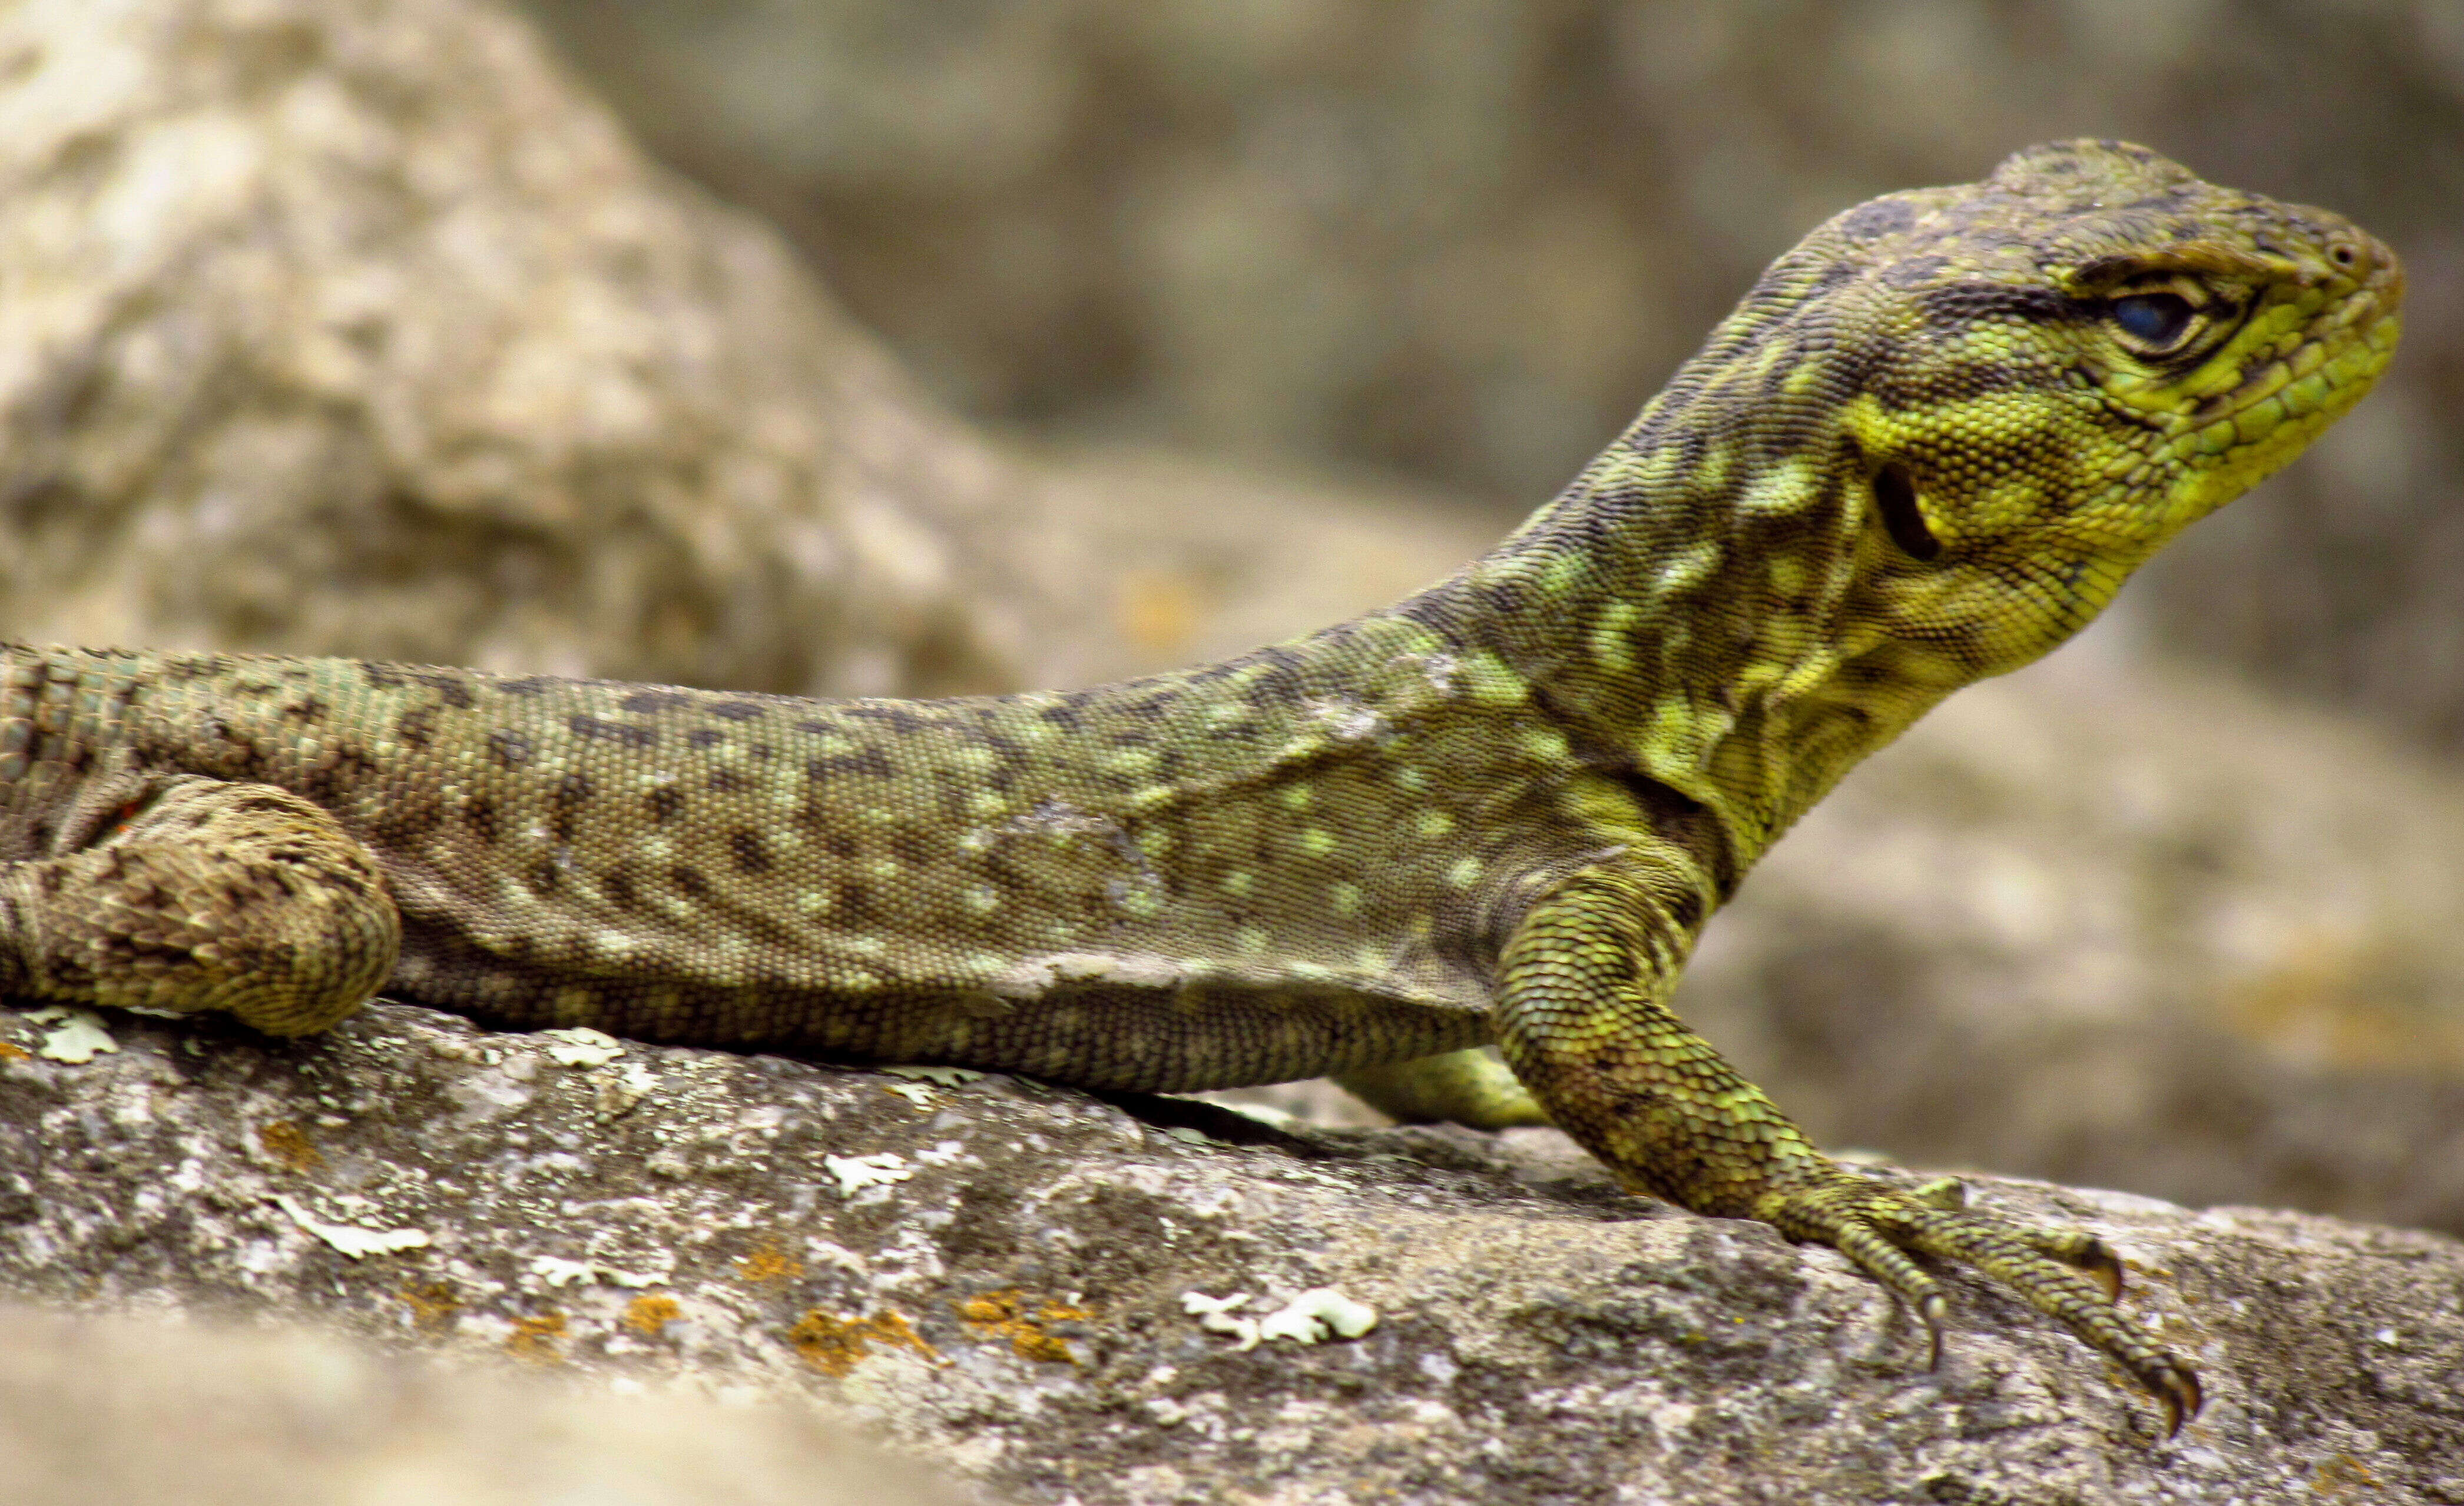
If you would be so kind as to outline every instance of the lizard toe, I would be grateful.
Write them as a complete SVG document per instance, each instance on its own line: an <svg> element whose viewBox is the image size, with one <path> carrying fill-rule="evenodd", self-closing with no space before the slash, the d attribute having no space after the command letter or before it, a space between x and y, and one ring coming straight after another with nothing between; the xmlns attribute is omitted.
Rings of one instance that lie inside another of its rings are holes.
<svg viewBox="0 0 2464 1506"><path fill-rule="evenodd" d="M1938 1182L1911 1193L1843 1170L1803 1186L1771 1193L1756 1212L1793 1238L1829 1244L1914 1308L1929 1328L1929 1364L1939 1364L1944 1300L1938 1284L1912 1257L1919 1255L1968 1265L2014 1292L2119 1364L2165 1408L2167 1438L2199 1410L2204 1396L2195 1371L2114 1304L2121 1289L2121 1262L2100 1238L2076 1229L2043 1230L1948 1205Z"/></svg>

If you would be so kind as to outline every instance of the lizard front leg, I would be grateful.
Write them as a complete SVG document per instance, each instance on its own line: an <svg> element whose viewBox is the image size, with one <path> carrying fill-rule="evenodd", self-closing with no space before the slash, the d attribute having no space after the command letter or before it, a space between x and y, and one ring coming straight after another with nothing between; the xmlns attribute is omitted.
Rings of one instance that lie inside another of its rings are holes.
<svg viewBox="0 0 2464 1506"><path fill-rule="evenodd" d="M1937 1362L1946 1299L1913 1254L1965 1262L2002 1282L2117 1362L2165 1406L2168 1436L2202 1402L2197 1375L2113 1304L2121 1280L2119 1261L2102 1242L2081 1231L2043 1231L1960 1210L1953 1182L1908 1192L1846 1169L1820 1152L1781 1111L1665 1005L1691 938L1677 919L1675 875L1662 883L1641 868L1608 866L1577 875L1533 907L1507 941L1500 961L1500 1039L1507 1059L1553 1119L1633 1189L1706 1214L1764 1220L1792 1239L1831 1245L1911 1305L1926 1323Z"/></svg>
<svg viewBox="0 0 2464 1506"><path fill-rule="evenodd" d="M70 833L57 856L0 864L0 992L73 1003L193 1011L223 1009L268 1034L296 1037L327 1028L376 993L393 970L402 937L397 909L373 857L324 810L287 791L260 784L177 775L143 783L91 833Z"/></svg>

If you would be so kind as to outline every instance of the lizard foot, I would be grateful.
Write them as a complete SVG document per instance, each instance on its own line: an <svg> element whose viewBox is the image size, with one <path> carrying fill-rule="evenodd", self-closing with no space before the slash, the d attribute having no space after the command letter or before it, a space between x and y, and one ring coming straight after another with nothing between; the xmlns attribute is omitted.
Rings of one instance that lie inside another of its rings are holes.
<svg viewBox="0 0 2464 1506"><path fill-rule="evenodd" d="M2200 1409L2203 1397L2196 1372L2114 1305L2123 1285L2120 1261L2102 1241L2079 1230L2046 1231L1967 1211L1964 1186L1947 1178L1909 1192L1836 1168L1815 1181L1767 1194L1754 1213L1793 1239L1830 1245L1915 1309L1928 1328L1929 1364L1939 1365L1947 1303L1939 1283L1911 1258L1913 1253L1965 1263L2006 1285L2120 1365L2165 1408L2167 1438Z"/></svg>

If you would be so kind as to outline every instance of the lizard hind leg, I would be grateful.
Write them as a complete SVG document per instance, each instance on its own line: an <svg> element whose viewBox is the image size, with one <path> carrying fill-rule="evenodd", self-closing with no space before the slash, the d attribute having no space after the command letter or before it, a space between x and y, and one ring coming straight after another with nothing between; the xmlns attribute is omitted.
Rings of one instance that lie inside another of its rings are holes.
<svg viewBox="0 0 2464 1506"><path fill-rule="evenodd" d="M1378 1110L1402 1123L1453 1123L1483 1129L1549 1124L1548 1115L1503 1060L1486 1048L1476 1047L1337 1074L1336 1082Z"/></svg>
<svg viewBox="0 0 2464 1506"><path fill-rule="evenodd" d="M326 1029L374 994L393 970L402 939L399 915L374 857L326 811L294 794L267 785L178 775L149 783L79 845L53 856L0 864L0 991L67 1002L190 1012L224 1010L268 1035L299 1036Z"/></svg>

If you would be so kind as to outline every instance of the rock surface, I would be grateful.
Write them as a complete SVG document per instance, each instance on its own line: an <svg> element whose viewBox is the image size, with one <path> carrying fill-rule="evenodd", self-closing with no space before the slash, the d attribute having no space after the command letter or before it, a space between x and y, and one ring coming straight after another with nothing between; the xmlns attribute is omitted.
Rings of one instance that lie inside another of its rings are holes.
<svg viewBox="0 0 2464 1506"><path fill-rule="evenodd" d="M790 1389L826 1400L936 1465L1027 1502L1751 1501L2464 1500L2464 1247L2441 1237L2244 1209L2195 1213L2144 1199L1991 1180L1974 1188L1982 1205L2030 1218L2083 1220L2124 1252L2135 1310L2203 1368L2210 1406L2176 1441L2159 1441L2156 1410L2067 1335L1964 1277L1943 1370L1927 1374L1916 1327L1836 1255L1623 1195L1554 1132L1273 1130L1203 1104L1116 1104L1009 1077L955 1080L553 1036L497 1036L410 1006L376 1006L324 1039L278 1046L207 1025L110 1017L104 1053L85 1022L0 1012L0 1286L18 1298L162 1313L285 1315L394 1347L484 1353L594 1377ZM1188 1298L1251 1299L1217 1321L1272 1318L1322 1287L1376 1312L1365 1335L1311 1344L1209 1331Z"/></svg>

